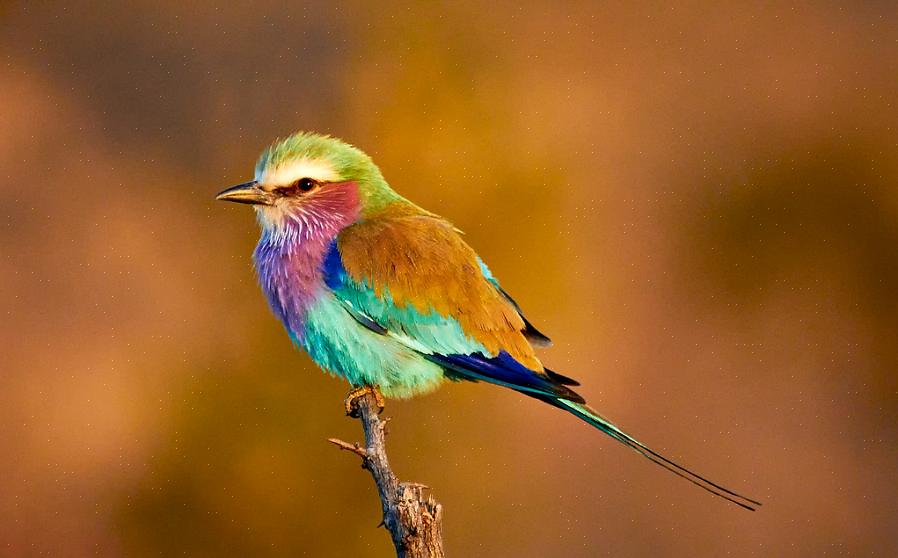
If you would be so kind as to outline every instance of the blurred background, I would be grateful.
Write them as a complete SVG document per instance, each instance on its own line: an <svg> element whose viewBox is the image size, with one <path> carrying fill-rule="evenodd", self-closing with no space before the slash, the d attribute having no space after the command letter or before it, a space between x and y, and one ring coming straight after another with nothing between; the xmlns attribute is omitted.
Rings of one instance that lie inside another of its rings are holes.
<svg viewBox="0 0 898 558"><path fill-rule="evenodd" d="M580 379L589 402L651 446L765 505L753 514L701 492L561 412L489 385L451 385L434 395L389 404L391 461L401 478L426 483L445 507L445 545L451 556L896 556L898 437L898 9L886 2L757 4L518 3L250 3L226 7L221 2L5 3L0 10L0 455L0 556L390 556L373 484L354 456L338 452L325 438L361 439L359 424L342 416L346 385L321 373L289 341L259 293L249 257L258 234L251 210L212 201L219 189L251 178L256 156L271 140L300 129L332 133L371 153L397 191L453 221L555 346L542 353L547 366Z"/></svg>

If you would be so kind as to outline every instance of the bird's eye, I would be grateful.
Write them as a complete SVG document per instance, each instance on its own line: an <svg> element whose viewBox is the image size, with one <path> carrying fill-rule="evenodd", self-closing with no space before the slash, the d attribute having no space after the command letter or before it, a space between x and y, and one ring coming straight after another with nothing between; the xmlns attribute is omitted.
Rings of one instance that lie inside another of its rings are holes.
<svg viewBox="0 0 898 558"><path fill-rule="evenodd" d="M318 182L313 179L309 178L304 178L297 181L296 186L299 191L304 192L310 192L318 186Z"/></svg>

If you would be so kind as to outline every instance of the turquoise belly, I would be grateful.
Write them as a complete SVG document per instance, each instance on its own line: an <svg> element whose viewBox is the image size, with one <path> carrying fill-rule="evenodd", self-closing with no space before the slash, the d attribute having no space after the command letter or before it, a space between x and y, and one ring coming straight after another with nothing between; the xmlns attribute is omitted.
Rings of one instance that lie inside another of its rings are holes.
<svg viewBox="0 0 898 558"><path fill-rule="evenodd" d="M371 331L357 322L334 296L328 294L321 297L309 307L305 319L305 328L299 343L319 366L329 373L347 379L353 386L368 385L378 385L386 396L402 398L432 391L445 379L442 368L391 337Z"/></svg>

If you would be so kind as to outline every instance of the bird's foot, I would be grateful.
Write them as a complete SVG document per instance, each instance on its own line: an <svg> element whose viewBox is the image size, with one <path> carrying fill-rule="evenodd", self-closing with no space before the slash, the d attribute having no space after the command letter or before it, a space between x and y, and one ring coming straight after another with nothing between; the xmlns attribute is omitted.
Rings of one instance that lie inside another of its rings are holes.
<svg viewBox="0 0 898 558"><path fill-rule="evenodd" d="M344 401L345 410L347 415L354 418L358 418L359 412L357 403L359 399L370 394L374 396L378 409L378 415L382 412L385 406L385 400L383 395L377 386L367 385L351 390Z"/></svg>

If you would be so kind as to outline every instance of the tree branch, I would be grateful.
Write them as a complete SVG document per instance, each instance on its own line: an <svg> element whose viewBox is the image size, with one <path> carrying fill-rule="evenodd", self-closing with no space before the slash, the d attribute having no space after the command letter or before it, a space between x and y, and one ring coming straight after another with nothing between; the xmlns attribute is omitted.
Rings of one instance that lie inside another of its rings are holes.
<svg viewBox="0 0 898 558"><path fill-rule="evenodd" d="M363 426L366 442L364 447L332 438L328 440L343 450L350 451L362 458L362 466L370 472L377 486L382 505L384 526L389 530L398 558L444 558L441 529L442 525L442 506L430 496L425 497L422 491L428 487L421 484L400 482L389 466L385 446L385 431L387 420L380 420L376 401L372 393L356 399L356 408Z"/></svg>

